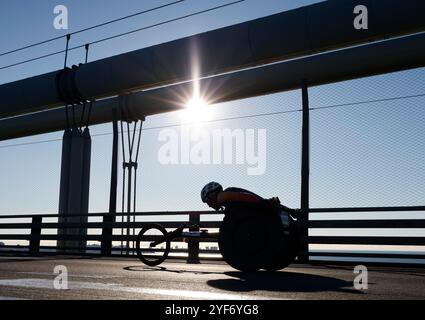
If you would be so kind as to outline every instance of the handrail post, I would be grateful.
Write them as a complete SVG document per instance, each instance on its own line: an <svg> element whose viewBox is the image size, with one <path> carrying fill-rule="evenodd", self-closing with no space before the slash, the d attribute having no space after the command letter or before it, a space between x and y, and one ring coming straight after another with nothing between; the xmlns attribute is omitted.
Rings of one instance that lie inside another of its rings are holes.
<svg viewBox="0 0 425 320"><path fill-rule="evenodd" d="M308 238L309 205L309 182L310 160L310 133L309 104L308 87L307 82L303 79L301 88L302 90L302 153L301 178L301 212L299 216L300 224L300 245L298 257L298 261L305 263L309 262L309 257L308 253L309 249Z"/></svg>
<svg viewBox="0 0 425 320"><path fill-rule="evenodd" d="M29 245L29 251L30 255L38 255L40 252L40 243L41 229L42 217L40 216L33 216L32 219L31 233L31 237ZM33 226L35 225L39 225L37 227Z"/></svg>
<svg viewBox="0 0 425 320"><path fill-rule="evenodd" d="M188 239L188 254L187 263L192 264L196 264L200 263L199 256L199 243L198 239ZM188 231L192 231L199 232L200 214L198 213L190 213L189 216L189 224L190 222L191 226Z"/></svg>

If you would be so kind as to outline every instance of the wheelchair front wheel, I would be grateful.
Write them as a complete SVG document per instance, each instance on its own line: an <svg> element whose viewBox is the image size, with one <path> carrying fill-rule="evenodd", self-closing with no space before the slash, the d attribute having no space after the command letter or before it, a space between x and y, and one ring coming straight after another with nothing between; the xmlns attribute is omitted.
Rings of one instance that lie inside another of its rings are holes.
<svg viewBox="0 0 425 320"><path fill-rule="evenodd" d="M167 258L170 251L170 241L167 237L167 232L165 228L159 224L149 224L141 229L137 237L136 243L137 255L140 260L145 264L149 266L156 266L164 262ZM161 244L154 245L154 241L158 241L159 240L163 240Z"/></svg>

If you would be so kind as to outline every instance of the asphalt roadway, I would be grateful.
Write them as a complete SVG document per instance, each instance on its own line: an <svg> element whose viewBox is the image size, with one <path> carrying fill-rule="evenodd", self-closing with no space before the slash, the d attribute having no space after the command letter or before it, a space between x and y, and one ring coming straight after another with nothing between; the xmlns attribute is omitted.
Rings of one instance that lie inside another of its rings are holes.
<svg viewBox="0 0 425 320"><path fill-rule="evenodd" d="M273 273L261 272L254 274L244 274L221 262L203 262L199 264L187 264L180 260L170 260L157 267L144 266L138 259L116 258L48 257L33 258L0 257L0 300L19 299L52 299L56 300L67 299L114 299L170 300L181 299L210 300L301 299L316 300L335 299L425 299L425 269L378 267L368 267L368 289L356 290L352 282L357 275L353 271L353 267L329 265L316 266L308 265L293 265L281 271ZM68 274L68 283L64 282L65 275L63 267L54 274L56 266L65 266Z"/></svg>

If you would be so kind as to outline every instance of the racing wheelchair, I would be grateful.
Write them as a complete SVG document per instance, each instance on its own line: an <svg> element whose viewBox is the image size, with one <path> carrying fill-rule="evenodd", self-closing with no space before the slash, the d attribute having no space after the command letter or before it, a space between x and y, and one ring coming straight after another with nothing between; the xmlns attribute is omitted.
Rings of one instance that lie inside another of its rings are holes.
<svg viewBox="0 0 425 320"><path fill-rule="evenodd" d="M155 266L161 264L168 256L171 249L171 242L178 238L193 239L217 239L220 252L226 262L235 269L245 272L253 272L263 269L269 271L275 271L285 268L296 258L299 247L299 231L296 216L297 211L280 205L272 210L260 209L254 206L243 205L232 207L220 212L225 214L218 233L211 233L206 230L194 231L183 231L189 228L201 228L201 225L184 223L173 231L169 232L162 225L155 223L146 225L138 234L136 242L137 257L145 264L149 266Z"/></svg>

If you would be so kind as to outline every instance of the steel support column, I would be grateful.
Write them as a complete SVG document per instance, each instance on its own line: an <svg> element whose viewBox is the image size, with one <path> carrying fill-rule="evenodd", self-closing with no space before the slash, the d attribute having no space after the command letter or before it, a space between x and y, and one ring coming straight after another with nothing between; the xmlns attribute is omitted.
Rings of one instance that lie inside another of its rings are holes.
<svg viewBox="0 0 425 320"><path fill-rule="evenodd" d="M301 213L299 217L300 221L304 222L308 222L309 218L309 182L310 160L310 130L309 107L308 85L306 81L303 81L301 89L302 91L302 155L301 178ZM300 250L298 258L301 262L308 262L308 231L307 224L304 224L300 230Z"/></svg>
<svg viewBox="0 0 425 320"><path fill-rule="evenodd" d="M59 223L65 223L82 224L87 222L87 218L80 215L88 213L90 176L91 148L91 139L88 127L82 131L78 128L74 128L65 130L63 141L59 206L59 214L63 216L59 218ZM86 246L86 240L62 240L57 242L58 247L62 248L61 251L79 253L82 251L74 248L82 248ZM87 235L87 228L77 228L65 228L57 230L59 235L64 235L83 236ZM69 250L65 247L72 247L75 249Z"/></svg>
<svg viewBox="0 0 425 320"><path fill-rule="evenodd" d="M60 185L59 198L59 208L58 212L60 216L58 220L59 223L66 223L67 219L66 217L68 214L68 204L69 182L69 175L70 161L72 138L71 129L65 129L62 141L61 169ZM57 240L57 247L65 247L65 240ZM66 235L66 229L59 228L58 231L58 235Z"/></svg>

